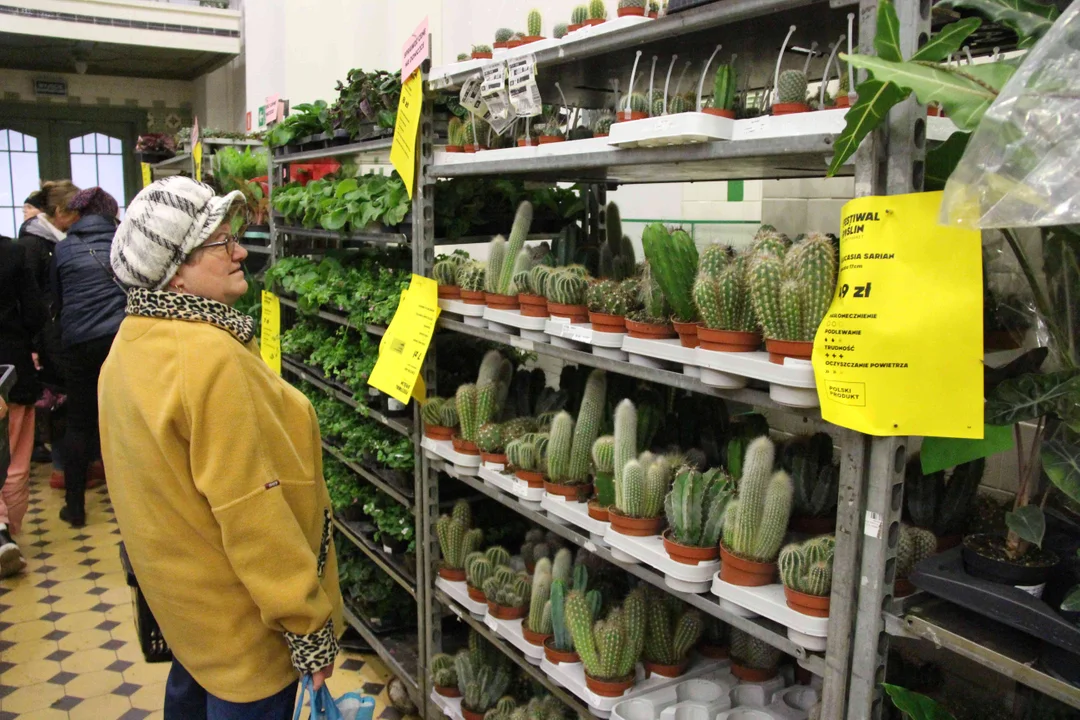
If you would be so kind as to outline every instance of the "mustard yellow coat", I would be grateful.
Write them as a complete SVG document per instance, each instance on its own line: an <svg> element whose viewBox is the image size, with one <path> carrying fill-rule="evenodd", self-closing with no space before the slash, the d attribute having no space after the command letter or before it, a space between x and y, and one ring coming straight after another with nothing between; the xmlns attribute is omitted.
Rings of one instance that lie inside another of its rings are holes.
<svg viewBox="0 0 1080 720"><path fill-rule="evenodd" d="M253 342L242 343L231 324L161 317L133 316L131 303L101 374L99 386L101 442L110 495L135 575L175 657L210 694L231 702L252 702L278 693L299 675L325 666L337 653L337 640L344 628L336 558L331 541L329 496L323 478L318 420L308 399L265 366ZM232 309L214 303L209 316ZM143 302L164 294L143 292ZM157 308L158 316L177 314Z"/></svg>

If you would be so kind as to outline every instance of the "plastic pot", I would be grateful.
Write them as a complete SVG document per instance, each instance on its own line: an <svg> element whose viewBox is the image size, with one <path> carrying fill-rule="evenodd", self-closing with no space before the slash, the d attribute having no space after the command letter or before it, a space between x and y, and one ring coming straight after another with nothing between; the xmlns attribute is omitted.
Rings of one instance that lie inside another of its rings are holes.
<svg viewBox="0 0 1080 720"><path fill-rule="evenodd" d="M670 324L663 325L650 323L644 323L631 320L627 317L626 322L626 329L631 338L646 339L666 339L675 337L676 333Z"/></svg>
<svg viewBox="0 0 1080 720"><path fill-rule="evenodd" d="M506 47L509 49L515 48L520 46L524 43L521 39L513 39L508 41Z"/></svg>
<svg viewBox="0 0 1080 720"><path fill-rule="evenodd" d="M467 708L462 703L461 708L461 712L465 720L483 720L485 713L481 713L472 711Z"/></svg>
<svg viewBox="0 0 1080 720"><path fill-rule="evenodd" d="M438 575L443 578L451 582L465 582L465 570L462 568L452 568L441 565L438 569Z"/></svg>
<svg viewBox="0 0 1080 720"><path fill-rule="evenodd" d="M495 42L493 45L493 49L506 49L508 46L508 41L504 42Z"/></svg>
<svg viewBox="0 0 1080 720"><path fill-rule="evenodd" d="M698 324L694 322L681 322L672 320L672 324L679 337L682 347L693 348L697 348L699 343L698 336Z"/></svg>
<svg viewBox="0 0 1080 720"><path fill-rule="evenodd" d="M587 673L585 673L586 684L589 690L602 697L619 697L626 693L634 684L635 676L631 674L623 678L614 680L604 680L593 677Z"/></svg>
<svg viewBox="0 0 1080 720"><path fill-rule="evenodd" d="M488 52L471 52L471 59L492 59L494 53Z"/></svg>
<svg viewBox="0 0 1080 720"><path fill-rule="evenodd" d="M682 564L694 565L719 559L719 550L718 546L698 547L685 545L671 539L671 530L669 529L663 533L663 545L671 559Z"/></svg>
<svg viewBox="0 0 1080 720"><path fill-rule="evenodd" d="M784 359L789 357L794 359L811 360L813 345L812 341L797 341L766 339L766 348L769 353L770 362L777 364L784 364Z"/></svg>
<svg viewBox="0 0 1080 720"><path fill-rule="evenodd" d="M425 425L424 430L424 436L437 441L443 441L452 440L454 429L450 427L437 425Z"/></svg>
<svg viewBox="0 0 1080 720"><path fill-rule="evenodd" d="M517 140L517 147L525 147L530 146L528 147L536 146L538 143L532 140L527 140L523 138Z"/></svg>
<svg viewBox="0 0 1080 720"><path fill-rule="evenodd" d="M1011 561L1004 557L1005 537L989 534L975 534L964 537L961 553L964 568L967 573L982 580L1026 588L1031 588L1043 585L1059 562L1058 556L1048 551L1041 551L1035 547L1030 548L1023 564Z"/></svg>
<svg viewBox="0 0 1080 720"><path fill-rule="evenodd" d="M563 497L569 502L580 502L584 501L592 494L593 486L590 484L584 484L570 485L555 483L545 479L544 484L545 491L550 495Z"/></svg>
<svg viewBox="0 0 1080 720"><path fill-rule="evenodd" d="M481 450L480 453L482 462L486 463L506 465L508 461L507 456L503 453L489 453Z"/></svg>
<svg viewBox="0 0 1080 720"><path fill-rule="evenodd" d="M729 552L721 542L720 548L721 564L721 580L731 584L746 587L758 587L772 584L777 568L776 563L762 563L741 558Z"/></svg>
<svg viewBox="0 0 1080 720"><path fill-rule="evenodd" d="M538 139L540 145L556 143L565 142L565 137L545 135L541 135Z"/></svg>
<svg viewBox="0 0 1080 720"><path fill-rule="evenodd" d="M522 39L522 44L528 44L540 41L546 39L544 36L536 35L538 36L527 36Z"/></svg>
<svg viewBox="0 0 1080 720"><path fill-rule="evenodd" d="M601 18L599 19L587 19L583 25L592 26L598 25L604 23L606 19Z"/></svg>
<svg viewBox="0 0 1080 720"><path fill-rule="evenodd" d="M460 690L455 686L443 686L435 685L434 688L436 693L441 696L451 698L456 698L461 697Z"/></svg>
<svg viewBox="0 0 1080 720"><path fill-rule="evenodd" d="M618 8L618 17L633 16L646 16L646 7L636 6L633 7L622 7Z"/></svg>
<svg viewBox="0 0 1080 720"><path fill-rule="evenodd" d="M522 630L524 638L531 644L539 646L543 646L549 638L553 637L552 633L546 634L536 633L530 630L527 621L522 623Z"/></svg>
<svg viewBox="0 0 1080 720"><path fill-rule="evenodd" d="M658 17L658 11L649 11L648 16L649 18L653 19L657 19Z"/></svg>
<svg viewBox="0 0 1080 720"><path fill-rule="evenodd" d="M831 516L820 517L806 516L793 516L790 521L789 528L792 532L802 533L810 535L819 535L831 533L835 531L836 523L835 515Z"/></svg>
<svg viewBox="0 0 1080 720"><path fill-rule="evenodd" d="M485 300L488 307L500 310L511 310L518 309L520 305L517 295L506 295L495 293L491 293L485 292Z"/></svg>
<svg viewBox="0 0 1080 720"><path fill-rule="evenodd" d="M444 151L450 153L465 153L464 146L452 145L446 145Z"/></svg>
<svg viewBox="0 0 1080 720"><path fill-rule="evenodd" d="M499 605L489 600L488 605L489 612L494 618L502 620L514 620L522 618L527 614L527 607L509 607Z"/></svg>
<svg viewBox="0 0 1080 720"><path fill-rule="evenodd" d="M467 584L467 591L470 599L476 602L487 603L487 599L483 590L475 587L470 584Z"/></svg>
<svg viewBox="0 0 1080 720"><path fill-rule="evenodd" d="M585 25L583 24L570 24L567 29L568 33L573 32L579 29Z"/></svg>
<svg viewBox="0 0 1080 720"><path fill-rule="evenodd" d="M545 481L545 477L543 473L536 471L532 471L519 469L515 471L516 478L526 482L529 488L540 488L544 487Z"/></svg>
<svg viewBox="0 0 1080 720"><path fill-rule="evenodd" d="M624 316L589 311L589 320L593 329L598 332L615 333L621 333L626 331L626 321Z"/></svg>
<svg viewBox="0 0 1080 720"><path fill-rule="evenodd" d="M648 113L641 111L627 111L625 110L616 112L616 122L623 122L644 119L648 118Z"/></svg>
<svg viewBox="0 0 1080 720"><path fill-rule="evenodd" d="M455 451L462 454L473 455L479 455L479 450L475 443L465 440L459 436L455 435L452 439L452 443Z"/></svg>
<svg viewBox="0 0 1080 720"><path fill-rule="evenodd" d="M643 660L643 665L647 676L654 674L668 678L676 678L684 674L689 663L686 659L682 663L675 665L666 665L658 663L654 663L647 660Z"/></svg>
<svg viewBox="0 0 1080 720"><path fill-rule="evenodd" d="M778 668L765 669L753 668L741 665L733 660L731 667L731 672L739 679L748 682L767 682L776 676L778 672Z"/></svg>
<svg viewBox="0 0 1080 720"><path fill-rule="evenodd" d="M479 305L485 305L485 293L482 291L476 291L461 289L461 298L466 304Z"/></svg>
<svg viewBox="0 0 1080 720"><path fill-rule="evenodd" d="M543 296L524 293L518 293L518 299L519 307L522 315L528 317L547 317L549 316L547 299Z"/></svg>
<svg viewBox="0 0 1080 720"><path fill-rule="evenodd" d="M735 119L735 112L731 110L716 108L703 108L701 111L707 114L723 117L731 119Z"/></svg>
<svg viewBox="0 0 1080 720"><path fill-rule="evenodd" d="M488 149L485 146L479 145L474 145L468 144L464 146L464 152L471 154Z"/></svg>
<svg viewBox="0 0 1080 720"><path fill-rule="evenodd" d="M850 99L848 95L844 94L836 98L836 108L846 108L850 107Z"/></svg>
<svg viewBox="0 0 1080 720"><path fill-rule="evenodd" d="M438 285L438 299L460 299L461 295L461 290L459 286L453 285Z"/></svg>
<svg viewBox="0 0 1080 720"><path fill-rule="evenodd" d="M610 522L609 507L600 506L596 500L590 500L588 504L588 514L590 518L603 522Z"/></svg>
<svg viewBox="0 0 1080 720"><path fill-rule="evenodd" d="M632 518L624 515L616 507L609 507L609 519L612 529L622 534L635 537L646 537L660 534L664 521L664 517L648 518Z"/></svg>
<svg viewBox="0 0 1080 720"><path fill-rule="evenodd" d="M829 616L830 596L817 596L806 594L784 586L785 597L788 607L801 613L809 616L823 618Z"/></svg>
<svg viewBox="0 0 1080 720"><path fill-rule="evenodd" d="M776 116L809 112L811 108L806 103L799 102L795 103L775 103L772 108L772 114Z"/></svg>
<svg viewBox="0 0 1080 720"><path fill-rule="evenodd" d="M550 315L569 319L573 324L588 322L588 313L587 306L583 305L568 305L553 302L549 300L547 306Z"/></svg>
<svg viewBox="0 0 1080 720"><path fill-rule="evenodd" d="M927 107L927 115L936 117L944 115L943 114L940 107L938 106L932 105Z"/></svg>
<svg viewBox="0 0 1080 720"><path fill-rule="evenodd" d="M575 650L567 651L563 651L558 649L553 646L553 637L549 637L544 643L544 650L546 659L554 664L573 664L581 662L579 654Z"/></svg>
<svg viewBox="0 0 1080 720"><path fill-rule="evenodd" d="M702 349L721 352L750 352L758 350L761 346L762 338L760 333L740 331L720 330L699 326L697 332L699 345Z"/></svg>

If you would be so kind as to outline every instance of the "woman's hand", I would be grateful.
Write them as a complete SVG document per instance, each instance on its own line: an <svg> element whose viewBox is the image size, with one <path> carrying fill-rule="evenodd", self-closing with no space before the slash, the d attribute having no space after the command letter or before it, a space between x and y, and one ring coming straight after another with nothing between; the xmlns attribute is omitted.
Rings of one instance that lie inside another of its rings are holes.
<svg viewBox="0 0 1080 720"><path fill-rule="evenodd" d="M324 685L326 680L332 676L334 668L334 664L332 663L322 669L312 674L313 686L314 690L319 690Z"/></svg>

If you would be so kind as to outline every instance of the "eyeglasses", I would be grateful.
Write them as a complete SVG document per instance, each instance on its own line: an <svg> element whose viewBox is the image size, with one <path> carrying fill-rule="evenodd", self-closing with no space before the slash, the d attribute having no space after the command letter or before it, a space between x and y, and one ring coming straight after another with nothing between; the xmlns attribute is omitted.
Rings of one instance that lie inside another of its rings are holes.
<svg viewBox="0 0 1080 720"><path fill-rule="evenodd" d="M217 247L225 247L229 258L235 253L236 248L239 243L239 238L243 235L246 228L241 228L237 233L228 235L225 240L216 242L208 243L201 245L197 250L204 250Z"/></svg>

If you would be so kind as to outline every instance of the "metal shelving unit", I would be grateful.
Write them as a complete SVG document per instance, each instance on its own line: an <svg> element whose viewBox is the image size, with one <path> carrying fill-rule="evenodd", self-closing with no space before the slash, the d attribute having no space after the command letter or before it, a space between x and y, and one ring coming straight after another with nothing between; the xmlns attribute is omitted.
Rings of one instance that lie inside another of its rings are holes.
<svg viewBox="0 0 1080 720"><path fill-rule="evenodd" d="M324 310L320 310L315 313L317 317L330 322L347 327L360 329L348 321L348 317L344 315ZM381 336L385 334L386 328L383 326L368 324L362 328L367 332L374 335ZM285 306L301 312L298 303L294 300L283 297L279 297L279 302Z"/></svg>
<svg viewBox="0 0 1080 720"><path fill-rule="evenodd" d="M353 545L359 549L374 562L400 586L408 592L415 601L417 594L414 577L391 556L386 553L363 535L353 528L349 522L333 517L333 524Z"/></svg>
<svg viewBox="0 0 1080 720"><path fill-rule="evenodd" d="M375 652L394 675L402 680L411 699L420 709L426 705L426 699L417 680L420 670L419 656L417 652L419 645L419 634L413 631L401 632L392 632L385 635L379 635L365 623L346 605L342 611L347 623L352 627Z"/></svg>
<svg viewBox="0 0 1080 720"><path fill-rule="evenodd" d="M358 410L362 416L374 420L403 435L410 437L413 433L413 427L388 417L377 411L361 405L355 400L347 389L328 379L318 371L310 367L282 357L282 368L295 375L300 379L313 385L332 397Z"/></svg>

